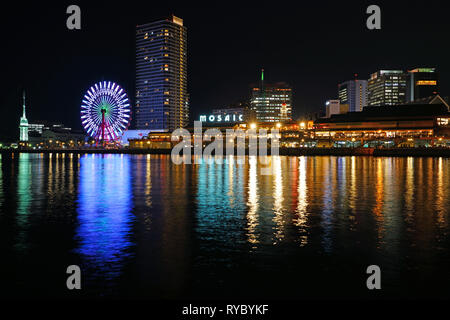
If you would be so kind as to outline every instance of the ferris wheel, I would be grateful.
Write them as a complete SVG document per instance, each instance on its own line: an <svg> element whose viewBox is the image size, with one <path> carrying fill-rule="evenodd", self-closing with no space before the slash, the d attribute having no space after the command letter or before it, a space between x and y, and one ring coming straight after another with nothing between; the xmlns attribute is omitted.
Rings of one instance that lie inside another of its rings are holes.
<svg viewBox="0 0 450 320"><path fill-rule="evenodd" d="M107 81L103 81L95 84L87 91L82 100L81 111L81 118L82 124L87 133L96 140L97 143L101 141L103 143L117 141L128 127L131 119L131 111L129 101L125 92L120 86L113 82Z"/></svg>

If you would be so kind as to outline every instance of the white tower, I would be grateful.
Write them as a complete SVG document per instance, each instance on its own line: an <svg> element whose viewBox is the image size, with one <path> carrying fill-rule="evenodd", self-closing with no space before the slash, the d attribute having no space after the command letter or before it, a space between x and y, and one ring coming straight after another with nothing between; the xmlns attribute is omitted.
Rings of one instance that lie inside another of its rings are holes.
<svg viewBox="0 0 450 320"><path fill-rule="evenodd" d="M20 131L20 141L28 141L28 121L26 117L25 106L25 90L23 93L23 114L21 118L20 119L19 129Z"/></svg>

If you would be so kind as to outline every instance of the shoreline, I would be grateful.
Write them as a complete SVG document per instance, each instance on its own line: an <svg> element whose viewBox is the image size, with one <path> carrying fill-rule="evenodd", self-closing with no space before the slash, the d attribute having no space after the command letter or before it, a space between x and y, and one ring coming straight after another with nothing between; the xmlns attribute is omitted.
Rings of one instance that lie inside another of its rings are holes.
<svg viewBox="0 0 450 320"><path fill-rule="evenodd" d="M450 157L450 148L386 148L382 149L370 148L279 148L279 155L282 156L372 156L377 157L381 156L398 157ZM38 153L47 154L57 153L72 154L140 154L171 155L171 149L43 149L39 150L17 149L13 150L5 149L0 151L0 154L33 153L40 154ZM270 155L270 148L266 154ZM248 149L246 149L246 156L248 153ZM234 155L237 154L235 149Z"/></svg>

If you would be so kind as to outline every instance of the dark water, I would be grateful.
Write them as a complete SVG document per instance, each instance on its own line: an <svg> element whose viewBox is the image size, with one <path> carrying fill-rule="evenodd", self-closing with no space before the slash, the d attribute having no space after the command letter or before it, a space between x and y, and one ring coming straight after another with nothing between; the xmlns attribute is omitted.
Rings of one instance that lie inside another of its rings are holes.
<svg viewBox="0 0 450 320"><path fill-rule="evenodd" d="M273 157L273 175L261 175L260 166L253 157L241 166L231 157L222 164L173 165L169 156L141 155L64 155L16 154L14 158L2 154L0 174L0 232L2 296L23 296L165 298L295 298L400 297L450 297L449 177L450 159L438 158L305 157ZM74 263L82 268L82 291L66 290L66 267ZM379 265L382 273L382 290L375 292L366 289L366 267L373 264Z"/></svg>

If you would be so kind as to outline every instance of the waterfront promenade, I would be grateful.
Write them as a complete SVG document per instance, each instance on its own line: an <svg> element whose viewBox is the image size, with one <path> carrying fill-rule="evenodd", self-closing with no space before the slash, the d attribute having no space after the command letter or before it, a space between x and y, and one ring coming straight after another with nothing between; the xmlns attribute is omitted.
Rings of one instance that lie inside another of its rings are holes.
<svg viewBox="0 0 450 320"><path fill-rule="evenodd" d="M434 148L279 148L279 155L288 156L375 156L391 156L408 157L412 156L419 157L450 157L450 148L432 147ZM130 149L126 148L116 149L87 148L81 149L41 149L37 150L31 149L4 149L0 150L1 154L28 153L42 153L46 154L51 153L78 154L170 154L172 149ZM270 148L266 151L270 156ZM248 153L248 149L246 149L246 156ZM223 154L225 155L225 150Z"/></svg>

